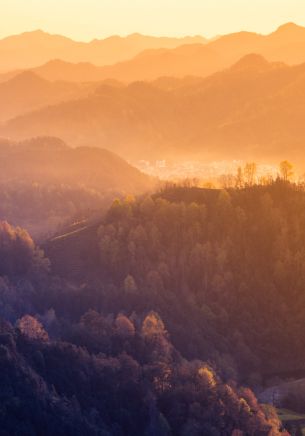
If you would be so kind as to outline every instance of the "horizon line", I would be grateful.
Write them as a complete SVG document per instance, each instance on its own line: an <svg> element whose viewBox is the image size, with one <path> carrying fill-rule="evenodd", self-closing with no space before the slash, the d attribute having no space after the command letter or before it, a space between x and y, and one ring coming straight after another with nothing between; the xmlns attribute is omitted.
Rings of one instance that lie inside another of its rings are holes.
<svg viewBox="0 0 305 436"><path fill-rule="evenodd" d="M264 33L251 30L242 29L231 32L217 34L213 36L207 36L203 34L186 34L180 35L151 34L153 33L147 34L135 31L131 33L123 34L114 33L107 36L101 37L96 37L89 39L79 39L63 34L55 32L48 31L44 29L39 28L35 28L27 30L20 31L19 33L14 33L2 36L0 36L0 41L7 39L16 37L21 36L27 34L40 33L51 36L56 37L60 37L65 38L74 42L79 43L89 44L96 41L104 41L108 39L115 38L125 39L129 37L136 36L159 38L179 39L194 38L201 38L205 39L210 42L214 40L223 36L234 34L243 33L243 32L266 36L270 35L285 26L290 25L301 28L305 29L305 25L301 25L291 21L291 22L288 21L278 26L270 32Z"/></svg>

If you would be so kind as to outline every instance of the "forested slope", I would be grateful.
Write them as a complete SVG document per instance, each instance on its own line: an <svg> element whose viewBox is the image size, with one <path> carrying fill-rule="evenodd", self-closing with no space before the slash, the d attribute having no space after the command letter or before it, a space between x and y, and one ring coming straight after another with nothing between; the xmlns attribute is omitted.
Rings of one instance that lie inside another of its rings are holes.
<svg viewBox="0 0 305 436"><path fill-rule="evenodd" d="M116 309L141 312L150 309L157 311L165 320L175 346L188 357L209 359L217 364L227 376L239 377L255 385L272 375L304 371L304 321L305 235L302 223L305 218L305 195L303 188L279 180L267 186L258 186L237 190L204 190L196 188L172 188L157 195L132 202L115 202L98 229L92 229L92 238L96 233L96 244L86 244L85 238L78 254L80 263L78 273L87 279L90 275L95 288L87 290L86 303L90 307L90 291L94 300L99 295L99 308L108 311ZM70 237L48 243L46 249L56 273L61 251L65 258L70 248ZM85 249L86 267L81 269L81 254Z"/></svg>
<svg viewBox="0 0 305 436"><path fill-rule="evenodd" d="M251 390L240 387L232 381L225 381L220 378L210 364L200 360L186 360L172 345L165 325L159 315L153 311L122 313L118 305L110 311L99 312L99 304L102 299L101 291L97 289L94 300L83 283L72 285L49 274L49 262L24 230L0 222L0 291L1 295L0 316L0 343L1 399L0 404L1 430L4 435L74 435L113 436L134 435L183 436L194 434L229 436L241 433L264 436L284 434L279 430L281 426L274 410L270 408L266 411L260 406ZM90 306L98 310L86 309L86 299Z"/></svg>

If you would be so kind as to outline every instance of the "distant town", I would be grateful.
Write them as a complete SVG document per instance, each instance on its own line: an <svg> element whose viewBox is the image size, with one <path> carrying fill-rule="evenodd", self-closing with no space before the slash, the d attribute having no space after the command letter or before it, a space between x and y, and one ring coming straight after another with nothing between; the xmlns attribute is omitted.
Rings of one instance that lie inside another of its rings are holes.
<svg viewBox="0 0 305 436"><path fill-rule="evenodd" d="M135 165L138 169L143 172L154 177L157 177L162 180L169 180L196 179L202 182L216 181L224 175L235 175L240 167L245 167L246 162L239 160L226 161L225 160L206 163L198 161L190 161L178 162L166 160L158 160L152 161L144 160L140 160L135 163ZM256 176L259 180L260 177L276 177L278 170L276 166L268 164L259 164L257 167Z"/></svg>

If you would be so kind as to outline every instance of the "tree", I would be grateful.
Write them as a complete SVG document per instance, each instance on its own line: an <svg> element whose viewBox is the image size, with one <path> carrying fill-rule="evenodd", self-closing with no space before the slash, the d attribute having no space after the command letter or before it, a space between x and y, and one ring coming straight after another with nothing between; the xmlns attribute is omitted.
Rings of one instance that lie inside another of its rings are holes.
<svg viewBox="0 0 305 436"><path fill-rule="evenodd" d="M244 176L246 183L247 186L253 186L254 182L255 184L255 179L257 170L257 166L256 163L252 162L253 163L246 163L245 167L244 168Z"/></svg>
<svg viewBox="0 0 305 436"><path fill-rule="evenodd" d="M135 280L132 275L127 275L127 276L124 281L124 289L127 294L133 294L137 292L138 288L136 284Z"/></svg>
<svg viewBox="0 0 305 436"><path fill-rule="evenodd" d="M164 335L166 334L166 332L164 324L159 315L155 312L151 311L145 318L142 325L142 332L143 336Z"/></svg>
<svg viewBox="0 0 305 436"><path fill-rule="evenodd" d="M235 187L240 189L240 188L244 187L244 178L243 171L241 167L238 167L237 172L235 179Z"/></svg>
<svg viewBox="0 0 305 436"><path fill-rule="evenodd" d="M282 179L286 182L290 180L294 173L293 172L293 166L289 161L285 160L280 163L280 174Z"/></svg>
<svg viewBox="0 0 305 436"><path fill-rule="evenodd" d="M228 189L233 187L234 185L235 180L234 175L230 174L224 174L220 176L219 177L219 182L222 188L224 189Z"/></svg>
<svg viewBox="0 0 305 436"><path fill-rule="evenodd" d="M44 329L41 323L35 318L29 315L24 315L21 319L17 321L17 327L22 334L32 340L48 341L48 335L46 331Z"/></svg>
<svg viewBox="0 0 305 436"><path fill-rule="evenodd" d="M204 367L199 368L198 373L199 376L201 381L205 387L211 389L215 387L216 386L216 382L215 377L213 371L206 366L202 366Z"/></svg>
<svg viewBox="0 0 305 436"><path fill-rule="evenodd" d="M126 338L131 337L135 335L135 329L134 325L130 320L129 318L122 314L119 314L116 319L115 321L115 325L116 329L118 335L124 338Z"/></svg>

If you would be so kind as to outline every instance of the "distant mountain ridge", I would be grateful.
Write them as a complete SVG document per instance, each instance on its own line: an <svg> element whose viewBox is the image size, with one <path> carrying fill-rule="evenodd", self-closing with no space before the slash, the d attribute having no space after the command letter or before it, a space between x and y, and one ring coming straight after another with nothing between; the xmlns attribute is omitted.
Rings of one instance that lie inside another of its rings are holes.
<svg viewBox="0 0 305 436"><path fill-rule="evenodd" d="M197 43L206 43L207 39L200 36L193 36L178 38L148 36L139 34L132 34L125 37L113 36L101 40L96 39L89 42L78 42L66 37L59 35L54 35L38 30L37 31L27 32L18 35L10 36L0 40L0 71L4 72L13 69L19 69L32 68L45 63L53 59L61 59L66 61L75 63L82 62L88 62L100 65L113 64L133 57L145 49L162 47L167 48L173 48L182 44Z"/></svg>
<svg viewBox="0 0 305 436"><path fill-rule="evenodd" d="M276 160L286 158L295 159L303 163L303 146L305 139L305 127L303 119L305 108L305 64L291 67L280 62L269 62L260 55L251 53L229 68L205 78L161 78L150 83L144 82L135 82L127 86L100 85L95 92L84 98L54 105L11 120L0 128L0 135L19 139L41 135L59 136L69 143L79 146L88 145L109 149L130 160L175 158L224 159L267 159Z"/></svg>
<svg viewBox="0 0 305 436"><path fill-rule="evenodd" d="M61 81L62 82L50 82L44 79L39 75L30 71L24 71L7 81L0 83L0 122L4 121L22 114L53 104L59 103L66 100L83 97L88 94L87 88L79 84Z"/></svg>
<svg viewBox="0 0 305 436"><path fill-rule="evenodd" d="M305 28L292 23L286 23L270 34L264 35L246 31L221 36L211 41L199 36L181 38L155 37L133 34L126 37L113 36L102 40L94 40L88 43L74 41L68 38L55 35L50 35L42 31L30 32L0 40L0 69L3 73L0 81L11 77L17 72L7 70L33 69L36 73L49 80L61 80L78 82L97 81L108 79L114 79L125 82L130 82L138 80L153 80L161 76L171 76L182 77L186 75L200 76L204 77L228 67L249 53L256 53L263 56L269 61L278 61L293 65L305 62ZM31 51L25 49L30 46Z"/></svg>
<svg viewBox="0 0 305 436"><path fill-rule="evenodd" d="M154 80L161 76L173 76L182 77L186 75L206 76L222 68L223 64L221 56L209 49L207 45L199 44L191 44L189 45L183 45L173 49L164 49L160 48L156 49L145 50L130 60L107 66L97 66L90 63L83 62L75 64L58 59L53 60L32 70L41 77L50 81L87 82L96 82L109 79L113 79L122 82L129 83L140 80ZM7 74L2 77L6 78Z"/></svg>

